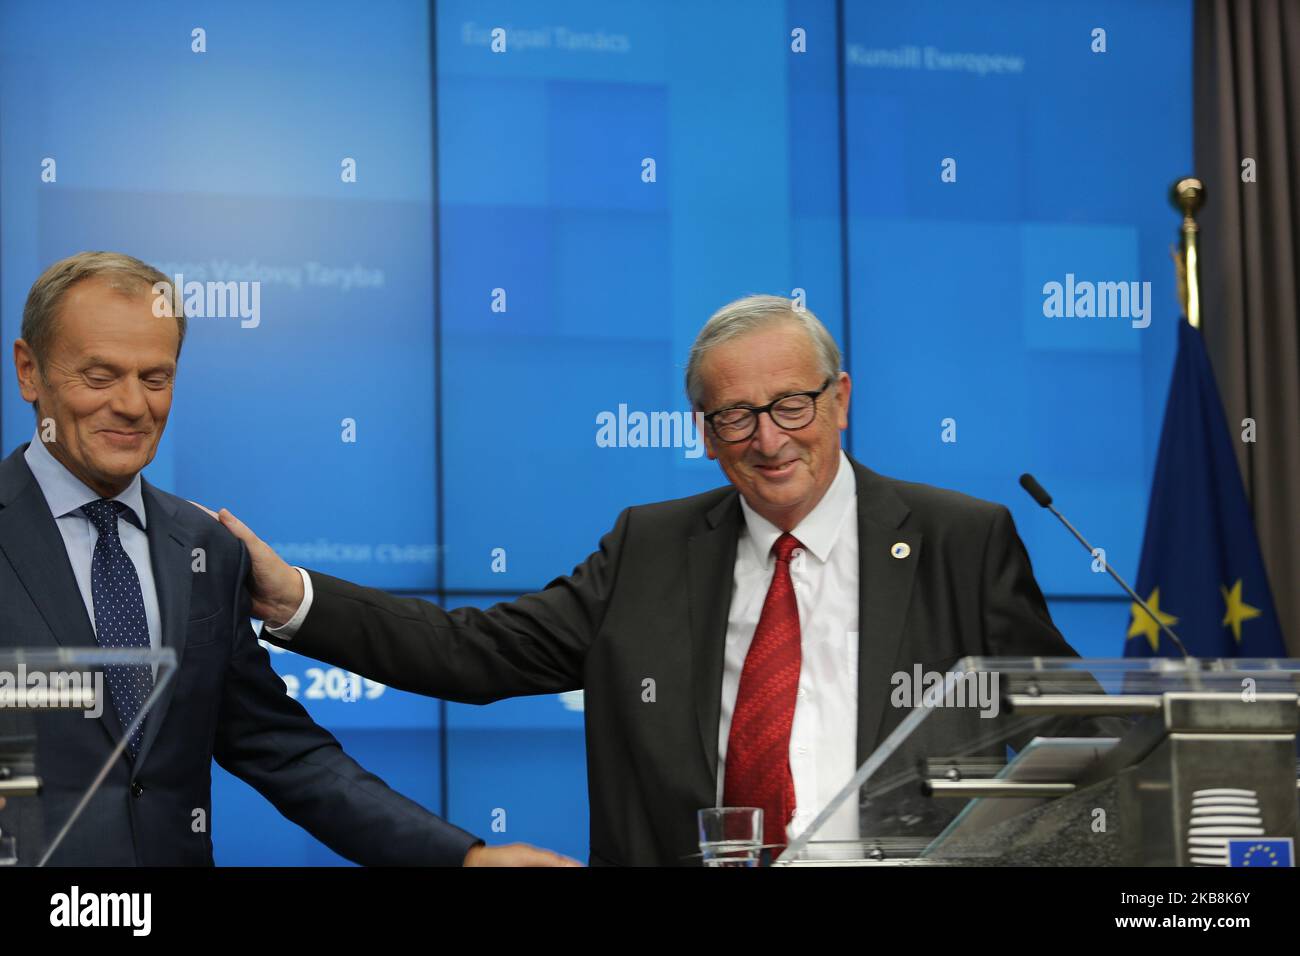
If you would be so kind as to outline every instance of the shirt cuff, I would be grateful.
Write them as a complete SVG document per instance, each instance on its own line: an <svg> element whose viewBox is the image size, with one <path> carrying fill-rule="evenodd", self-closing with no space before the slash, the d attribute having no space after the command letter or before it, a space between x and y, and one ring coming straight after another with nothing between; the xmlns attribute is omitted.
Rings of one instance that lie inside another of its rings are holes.
<svg viewBox="0 0 1300 956"><path fill-rule="evenodd" d="M289 641L301 627L311 607L313 600L313 590L310 576L303 568L294 566L302 578L304 589L304 597L302 602L291 618L282 625L275 627L266 625L264 629L272 636L281 641Z"/></svg>

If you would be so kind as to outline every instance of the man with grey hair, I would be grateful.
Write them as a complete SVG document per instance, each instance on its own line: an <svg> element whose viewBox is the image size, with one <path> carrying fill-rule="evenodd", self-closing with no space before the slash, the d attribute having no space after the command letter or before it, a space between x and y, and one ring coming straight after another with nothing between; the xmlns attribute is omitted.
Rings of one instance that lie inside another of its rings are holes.
<svg viewBox="0 0 1300 956"><path fill-rule="evenodd" d="M590 558L540 591L488 609L444 609L289 566L227 510L219 518L251 550L253 607L268 623L269 640L408 690L475 704L510 696L585 689L592 862L636 865L698 862L696 811L711 806L763 808L766 843L780 846L805 829L908 711L889 706L891 675L922 667L941 672L962 656L1067 656L1073 653L1054 627L1007 508L948 491L880 476L850 458L839 445L847 426L852 384L833 339L812 313L776 296L753 296L728 304L708 320L691 350L685 382L693 406L702 418L707 455L719 463L730 485L692 497L626 508ZM818 833L821 839L858 837L859 807L850 799Z"/></svg>
<svg viewBox="0 0 1300 956"><path fill-rule="evenodd" d="M156 675L147 663L106 666L107 701L95 720L67 710L44 718L36 745L36 773L42 778L41 813L25 813L23 797L0 807L0 831L18 834L19 853L53 851L49 862L61 865L212 865L210 778L212 759L262 793L286 816L343 856L367 865L564 864L559 856L520 845L490 848L389 788L345 754L337 740L290 698L253 631L245 582L249 559L244 545L185 501L152 486L139 473L153 459L169 415L186 319L166 306L171 290L165 275L131 256L89 251L52 264L32 285L13 355L21 395L36 409L36 435L0 465L0 648L171 649L178 663L171 680L155 695ZM110 769L93 798L57 847L45 847L71 815L85 786L106 763Z"/></svg>

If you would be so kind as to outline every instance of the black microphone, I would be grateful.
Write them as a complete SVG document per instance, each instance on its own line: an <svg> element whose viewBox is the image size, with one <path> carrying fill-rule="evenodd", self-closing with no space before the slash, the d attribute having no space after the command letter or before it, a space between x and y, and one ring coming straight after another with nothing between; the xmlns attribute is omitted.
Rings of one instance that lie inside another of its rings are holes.
<svg viewBox="0 0 1300 956"><path fill-rule="evenodd" d="M1025 473L1020 476L1019 483L1032 498L1042 507L1052 512L1085 548L1091 555L1095 550L1074 527L1052 504L1052 498L1030 473ZM1110 575L1138 605L1144 609L1157 624L1179 652L1187 659L1193 658L1178 637L1134 591L1103 558L1105 569Z"/></svg>

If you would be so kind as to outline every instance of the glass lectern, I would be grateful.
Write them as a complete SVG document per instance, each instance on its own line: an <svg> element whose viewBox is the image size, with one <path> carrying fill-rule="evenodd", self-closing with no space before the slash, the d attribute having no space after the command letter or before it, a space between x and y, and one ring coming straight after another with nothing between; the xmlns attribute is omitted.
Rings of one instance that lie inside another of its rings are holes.
<svg viewBox="0 0 1300 956"><path fill-rule="evenodd" d="M947 673L899 672L883 709L882 742L824 810L775 860L773 865L1047 866L1291 865L1297 830L1297 729L1300 725L1300 660L965 658Z"/></svg>
<svg viewBox="0 0 1300 956"><path fill-rule="evenodd" d="M144 719L176 671L174 650L81 648L0 649L0 808L0 866L40 866L58 862L58 849L70 838L77 841L94 840L94 834L86 832L96 800L106 799L99 789L139 722ZM153 671L153 690L139 716L125 727L112 710L106 675L108 667L146 667ZM96 720L103 727L102 739L72 732L71 721Z"/></svg>

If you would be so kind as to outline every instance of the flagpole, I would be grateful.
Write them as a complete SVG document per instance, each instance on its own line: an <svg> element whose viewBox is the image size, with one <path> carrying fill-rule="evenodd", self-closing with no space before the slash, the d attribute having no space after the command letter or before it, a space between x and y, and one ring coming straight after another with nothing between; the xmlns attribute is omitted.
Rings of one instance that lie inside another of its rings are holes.
<svg viewBox="0 0 1300 956"><path fill-rule="evenodd" d="M1188 177L1179 180L1170 188L1170 202L1183 213L1181 228L1181 254L1175 256L1179 275L1179 293L1189 325L1193 328L1200 329L1200 310L1198 252L1198 226L1194 217L1205 201L1205 187L1198 178Z"/></svg>

